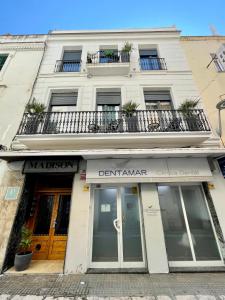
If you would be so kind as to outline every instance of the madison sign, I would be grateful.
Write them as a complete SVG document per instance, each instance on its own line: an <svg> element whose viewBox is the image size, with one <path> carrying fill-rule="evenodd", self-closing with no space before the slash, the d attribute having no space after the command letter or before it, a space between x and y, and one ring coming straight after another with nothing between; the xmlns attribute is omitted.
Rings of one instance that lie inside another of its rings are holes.
<svg viewBox="0 0 225 300"><path fill-rule="evenodd" d="M78 163L76 160L68 159L60 159L62 160L54 159L56 160L53 159L49 160L27 160L25 163L23 172L26 173L73 173L77 172L78 167Z"/></svg>
<svg viewBox="0 0 225 300"><path fill-rule="evenodd" d="M92 183L101 183L106 182L110 183L119 182L175 182L180 180L183 181L199 181L210 180L212 175L207 160L204 158L169 158L165 159L112 159L90 160L87 161L87 182Z"/></svg>

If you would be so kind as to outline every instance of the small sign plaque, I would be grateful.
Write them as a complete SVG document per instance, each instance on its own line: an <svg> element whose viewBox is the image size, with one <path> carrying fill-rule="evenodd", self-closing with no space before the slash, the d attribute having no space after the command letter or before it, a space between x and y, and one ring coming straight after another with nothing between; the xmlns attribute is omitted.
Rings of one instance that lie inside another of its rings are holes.
<svg viewBox="0 0 225 300"><path fill-rule="evenodd" d="M4 200L10 201L13 200L17 200L18 198L19 193L20 191L20 187L14 186L16 187L9 187L7 188Z"/></svg>

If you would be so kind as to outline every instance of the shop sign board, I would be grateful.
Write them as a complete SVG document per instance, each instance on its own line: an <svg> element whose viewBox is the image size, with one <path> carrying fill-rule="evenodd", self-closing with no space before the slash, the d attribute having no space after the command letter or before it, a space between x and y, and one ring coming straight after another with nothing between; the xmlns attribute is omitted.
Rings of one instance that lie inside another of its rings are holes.
<svg viewBox="0 0 225 300"><path fill-rule="evenodd" d="M206 158L170 158L164 159L113 159L91 160L87 160L87 182L91 183L118 182L176 182L177 180L188 181L205 181L212 179L212 174Z"/></svg>
<svg viewBox="0 0 225 300"><path fill-rule="evenodd" d="M49 159L43 160L39 159L41 160L29 160L25 161L25 163L23 173L72 173L77 172L78 168L78 164L77 160L69 159Z"/></svg>
<svg viewBox="0 0 225 300"><path fill-rule="evenodd" d="M220 159L218 159L218 164L219 162L220 169L224 178L225 178L225 157L224 157Z"/></svg>

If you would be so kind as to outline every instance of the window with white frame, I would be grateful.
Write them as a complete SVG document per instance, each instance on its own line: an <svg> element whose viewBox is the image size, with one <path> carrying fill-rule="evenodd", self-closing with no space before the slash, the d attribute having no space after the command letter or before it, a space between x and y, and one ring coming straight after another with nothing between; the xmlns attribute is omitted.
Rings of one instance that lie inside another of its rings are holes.
<svg viewBox="0 0 225 300"><path fill-rule="evenodd" d="M49 107L49 111L56 112L62 112L75 111L76 109L78 92L68 92L58 93L54 92L56 93L52 93Z"/></svg>
<svg viewBox="0 0 225 300"><path fill-rule="evenodd" d="M146 108L148 110L171 110L172 108L172 101L170 93L170 91L164 90L144 90L144 96Z"/></svg>

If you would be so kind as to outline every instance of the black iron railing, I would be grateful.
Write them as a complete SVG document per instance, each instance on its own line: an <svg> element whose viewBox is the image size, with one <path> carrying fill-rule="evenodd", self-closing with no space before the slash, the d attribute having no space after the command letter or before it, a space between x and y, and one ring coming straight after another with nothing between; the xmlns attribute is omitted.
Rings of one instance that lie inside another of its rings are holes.
<svg viewBox="0 0 225 300"><path fill-rule="evenodd" d="M80 72L81 62L81 60L77 61L73 60L58 60L57 62L56 60L55 71L56 72Z"/></svg>
<svg viewBox="0 0 225 300"><path fill-rule="evenodd" d="M87 59L87 63L90 64L95 64L114 63L129 63L130 61L130 54L129 52L117 51L113 52L115 53L111 53L111 54L104 51L98 51L97 53L93 54L88 54Z"/></svg>
<svg viewBox="0 0 225 300"><path fill-rule="evenodd" d="M140 58L140 66L141 70L167 70L167 68L166 63L164 58Z"/></svg>
<svg viewBox="0 0 225 300"><path fill-rule="evenodd" d="M176 132L199 131L210 131L210 127L202 109L191 110L189 114L184 114L180 111L176 110L141 110L137 111L132 114L128 114L122 111L100 111L102 112L92 111L66 112L46 112L42 114L33 114L25 113L21 123L17 135L44 134L69 134L74 133L79 134L90 133L116 133L145 132Z"/></svg>

